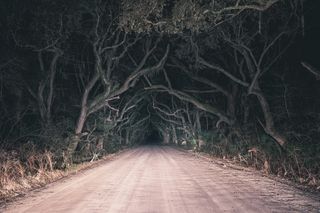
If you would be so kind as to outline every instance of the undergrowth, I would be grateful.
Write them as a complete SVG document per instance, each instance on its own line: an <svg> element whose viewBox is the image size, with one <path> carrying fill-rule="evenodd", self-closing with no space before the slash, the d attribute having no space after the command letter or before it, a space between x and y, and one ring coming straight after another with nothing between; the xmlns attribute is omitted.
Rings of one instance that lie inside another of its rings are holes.
<svg viewBox="0 0 320 213"><path fill-rule="evenodd" d="M50 151L45 151L40 153L36 152L23 152L23 149L20 150L6 151L2 149L0 152L0 199L11 197L19 194L23 191L34 187L43 185L56 179L63 176L63 171L54 169L54 164L53 155Z"/></svg>
<svg viewBox="0 0 320 213"><path fill-rule="evenodd" d="M232 130L227 136L217 130L213 131L202 132L199 137L202 141L206 142L197 150L205 152L213 156L234 161L243 165L253 167L264 172L266 174L273 174L277 176L289 179L299 183L304 184L316 189L320 190L320 154L320 147L315 143L306 144L298 140L291 138L290 142L283 148L279 147L273 140L271 137L263 133L253 133L243 132L239 130ZM194 147L196 146L195 140L190 140L189 144Z"/></svg>
<svg viewBox="0 0 320 213"><path fill-rule="evenodd" d="M66 146L65 141L59 135L59 141L53 137L51 139L51 146L49 146L48 139L43 141L37 140L29 140L25 143L17 145L8 145L8 143L2 143L2 147L0 147L0 201L5 200L25 192L30 189L44 185L60 178L66 175L70 172L85 164L82 163L95 161L102 158L108 154L116 152L121 149L117 141L112 140L108 141L103 137L91 134L90 137L86 137L82 139L78 151L74 154L73 159L74 165L68 168L62 166L63 156L63 151ZM46 134L42 134L43 137Z"/></svg>

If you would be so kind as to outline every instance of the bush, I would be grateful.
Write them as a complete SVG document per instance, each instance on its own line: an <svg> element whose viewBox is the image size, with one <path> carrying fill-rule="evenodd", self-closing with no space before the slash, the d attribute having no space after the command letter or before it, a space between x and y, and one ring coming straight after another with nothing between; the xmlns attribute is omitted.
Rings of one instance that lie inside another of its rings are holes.
<svg viewBox="0 0 320 213"><path fill-rule="evenodd" d="M34 146L29 143L29 151L25 152L27 145L20 150L16 151L17 150L11 151L0 150L0 199L3 198L14 195L21 190L30 188L34 185L41 185L46 183L58 176L62 174L53 170L54 166L53 155L50 151L38 152L34 152Z"/></svg>
<svg viewBox="0 0 320 213"><path fill-rule="evenodd" d="M320 187L320 154L320 148L314 143L307 144L307 145L296 140L292 140L283 148L279 147L273 139L264 133L260 133L248 132L239 134L239 130L235 132L231 130L227 136L221 134L218 130L201 132L202 139L206 141L203 151L218 157L230 159L246 166L252 166L259 170L263 170L267 174L271 173L282 177L286 177L292 180L310 185Z"/></svg>

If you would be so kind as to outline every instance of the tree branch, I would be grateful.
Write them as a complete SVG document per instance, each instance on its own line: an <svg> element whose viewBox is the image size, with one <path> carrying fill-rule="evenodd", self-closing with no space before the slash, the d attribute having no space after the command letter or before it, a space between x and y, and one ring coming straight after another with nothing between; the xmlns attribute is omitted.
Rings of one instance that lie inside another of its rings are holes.
<svg viewBox="0 0 320 213"><path fill-rule="evenodd" d="M320 80L320 71L316 68L308 63L304 61L303 62L302 60L301 65L305 68L315 76L317 80Z"/></svg>
<svg viewBox="0 0 320 213"><path fill-rule="evenodd" d="M228 117L225 113L218 109L210 105L203 103L202 103L195 98L183 92L175 90L171 90L168 88L164 86L160 85L154 85L152 86L144 89L149 90L156 90L168 92L170 94L180 99L181 100L188 102L194 105L198 108L205 111L209 112L219 117L219 120L224 122L230 125L231 125L235 122L232 119Z"/></svg>

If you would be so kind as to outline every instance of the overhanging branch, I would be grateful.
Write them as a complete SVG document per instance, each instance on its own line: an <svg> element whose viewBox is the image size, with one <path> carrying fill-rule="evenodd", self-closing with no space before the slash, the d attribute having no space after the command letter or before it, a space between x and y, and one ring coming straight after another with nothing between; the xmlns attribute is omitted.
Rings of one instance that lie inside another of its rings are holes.
<svg viewBox="0 0 320 213"><path fill-rule="evenodd" d="M208 104L203 103L186 93L179 91L167 88L167 87L160 85L154 85L152 86L144 89L149 90L153 90L164 91L180 99L181 100L188 102L192 104L198 108L204 111L206 111L215 115L219 118L219 122L218 120L217 124L224 122L230 125L231 125L235 122L230 118L222 111Z"/></svg>
<svg viewBox="0 0 320 213"><path fill-rule="evenodd" d="M320 78L320 71L316 68L308 63L304 61L303 62L302 60L301 65L314 75L318 81Z"/></svg>

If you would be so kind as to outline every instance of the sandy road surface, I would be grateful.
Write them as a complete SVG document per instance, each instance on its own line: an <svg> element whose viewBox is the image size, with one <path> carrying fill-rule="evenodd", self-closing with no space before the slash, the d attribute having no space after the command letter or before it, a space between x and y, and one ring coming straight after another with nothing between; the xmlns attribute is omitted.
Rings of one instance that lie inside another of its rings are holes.
<svg viewBox="0 0 320 213"><path fill-rule="evenodd" d="M286 185L249 172L225 168L195 157L188 153L182 152L170 147L158 146L145 146L124 152L115 159L100 166L83 172L70 178L54 183L43 189L36 192L31 192L29 196L12 204L5 209L0 210L0 212L28 212L32 213L41 212L74 212L78 213L87 212L141 212L145 213L160 212L175 212L179 213L188 212L193 213L220 212L320 212L320 202L317 196L306 196L303 192Z"/></svg>

